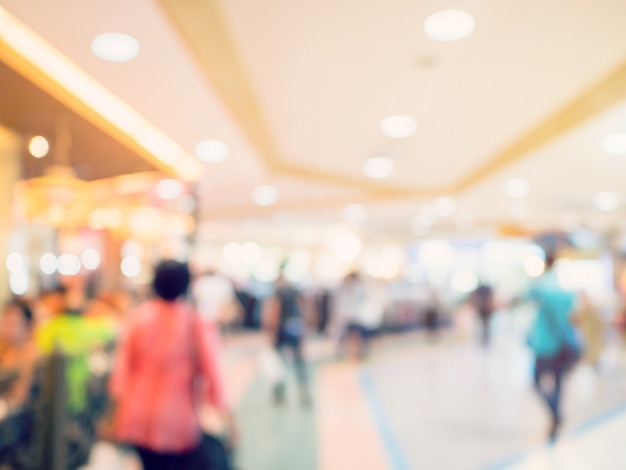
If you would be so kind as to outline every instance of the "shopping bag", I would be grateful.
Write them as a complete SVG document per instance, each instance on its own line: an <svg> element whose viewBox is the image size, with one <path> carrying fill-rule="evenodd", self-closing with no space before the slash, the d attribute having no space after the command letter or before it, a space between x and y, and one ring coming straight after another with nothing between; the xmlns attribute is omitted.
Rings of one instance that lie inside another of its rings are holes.
<svg viewBox="0 0 626 470"><path fill-rule="evenodd" d="M264 348L259 355L259 362L262 376L270 383L276 383L282 381L285 375L284 364L280 356L276 350L271 348Z"/></svg>

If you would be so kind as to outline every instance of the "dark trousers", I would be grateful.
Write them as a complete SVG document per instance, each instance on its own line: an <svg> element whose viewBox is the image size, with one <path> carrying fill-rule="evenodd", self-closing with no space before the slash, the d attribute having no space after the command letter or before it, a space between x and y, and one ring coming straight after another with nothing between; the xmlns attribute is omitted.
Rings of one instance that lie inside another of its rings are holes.
<svg viewBox="0 0 626 470"><path fill-rule="evenodd" d="M487 310L480 310L479 315L481 322L482 327L481 332L482 335L481 340L484 347L489 346L491 341L490 328L490 324L491 312Z"/></svg>
<svg viewBox="0 0 626 470"><path fill-rule="evenodd" d="M553 423L557 423L561 420L560 407L562 387L563 372L562 367L556 357L537 357L535 365L535 372L534 376L535 386L540 396L546 404L551 414ZM552 383L550 389L546 390L542 381L544 377L552 377Z"/></svg>
<svg viewBox="0 0 626 470"><path fill-rule="evenodd" d="M157 452L141 447L135 447L135 450L142 464L144 470L202 470L195 464L194 455L192 452L182 453L163 453Z"/></svg>
<svg viewBox="0 0 626 470"><path fill-rule="evenodd" d="M308 376L307 369L302 350L302 342L300 336L292 335L285 333L280 333L275 344L275 347L279 355L283 356L285 351L290 351L293 359L297 378L299 383L304 386L308 381Z"/></svg>

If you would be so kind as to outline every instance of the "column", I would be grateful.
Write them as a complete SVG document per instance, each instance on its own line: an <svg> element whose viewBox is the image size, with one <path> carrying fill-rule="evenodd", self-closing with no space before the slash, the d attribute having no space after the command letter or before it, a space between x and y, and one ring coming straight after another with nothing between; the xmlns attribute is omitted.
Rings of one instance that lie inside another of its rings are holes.
<svg viewBox="0 0 626 470"><path fill-rule="evenodd" d="M14 132L4 127L0 126L0 305L3 305L10 297L9 284L9 280L5 262L8 252L8 245L9 239L13 226L13 214L12 210L14 198L13 191L14 186L19 177L20 171L20 139Z"/></svg>

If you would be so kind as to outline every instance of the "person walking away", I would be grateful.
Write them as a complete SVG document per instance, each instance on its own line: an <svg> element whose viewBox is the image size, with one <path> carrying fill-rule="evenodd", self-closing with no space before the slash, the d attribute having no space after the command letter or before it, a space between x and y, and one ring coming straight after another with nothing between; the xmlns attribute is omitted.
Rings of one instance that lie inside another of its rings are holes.
<svg viewBox="0 0 626 470"><path fill-rule="evenodd" d="M490 322L494 308L494 295L492 287L483 283L476 288L471 297L472 304L477 311L481 326L481 341L484 347L488 347L491 341Z"/></svg>
<svg viewBox="0 0 626 470"><path fill-rule="evenodd" d="M35 378L38 356L37 349L32 339L33 313L27 304L20 300L13 300L5 307L0 323L0 466L8 464L10 468L26 468L31 456L32 450L30 446L34 433L34 409L36 393L36 382Z"/></svg>
<svg viewBox="0 0 626 470"><path fill-rule="evenodd" d="M223 382L219 369L217 345L202 327L202 321L189 304L180 298L187 293L190 282L190 274L187 265L171 260L161 261L156 268L153 284L155 298L140 305L132 315L132 320L119 348L117 362L111 380L111 395L116 404L112 421L116 440L130 445L136 450L145 470L199 470L228 468L226 463L217 464L207 455L196 409L199 389L203 392L201 398L219 410L228 426L229 437L233 440L235 433L234 421L225 398ZM206 387L197 387L197 380L205 381Z"/></svg>
<svg viewBox="0 0 626 470"><path fill-rule="evenodd" d="M308 380L308 372L303 353L304 322L303 317L303 300L300 292L286 280L282 272L275 284L274 293L267 299L264 307L263 318L264 327L268 331L271 343L279 356L284 356L285 350L290 352L294 362L300 393L301 406L310 406L311 402ZM286 385L283 377L274 387L274 400L276 404L281 404L285 401Z"/></svg>
<svg viewBox="0 0 626 470"><path fill-rule="evenodd" d="M365 296L361 306L356 313L355 321L351 326L356 337L358 352L358 357L362 360L368 358L370 351L371 343L379 332L382 325L388 304L388 301L384 285L375 280L370 280L364 284L364 292Z"/></svg>
<svg viewBox="0 0 626 470"><path fill-rule="evenodd" d="M562 288L554 270L555 257L549 253L546 257L546 269L544 273L531 288L527 295L530 300L534 301L538 309L536 317L529 336L529 344L536 356L534 376L535 387L550 412L551 421L549 435L552 440L556 437L563 420L561 412L561 399L564 375L572 368L578 357L578 348L574 329L571 323L571 316L574 308L575 298L574 294Z"/></svg>

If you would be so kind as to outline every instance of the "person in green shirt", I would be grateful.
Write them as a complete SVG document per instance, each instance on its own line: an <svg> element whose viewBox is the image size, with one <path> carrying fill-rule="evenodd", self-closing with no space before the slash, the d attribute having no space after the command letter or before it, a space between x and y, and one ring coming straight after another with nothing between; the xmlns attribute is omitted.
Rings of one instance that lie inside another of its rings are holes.
<svg viewBox="0 0 626 470"><path fill-rule="evenodd" d="M90 372L88 361L89 354L98 347L114 340L116 333L115 328L107 321L97 318L85 318L78 312L72 311L67 308L66 298L67 292L63 286L43 293L40 299L41 304L48 312L49 318L39 326L35 333L35 340L40 352L44 355L51 355L56 349L67 357L66 378L68 394L68 407L71 413L79 413L86 408L88 399L87 388Z"/></svg>

